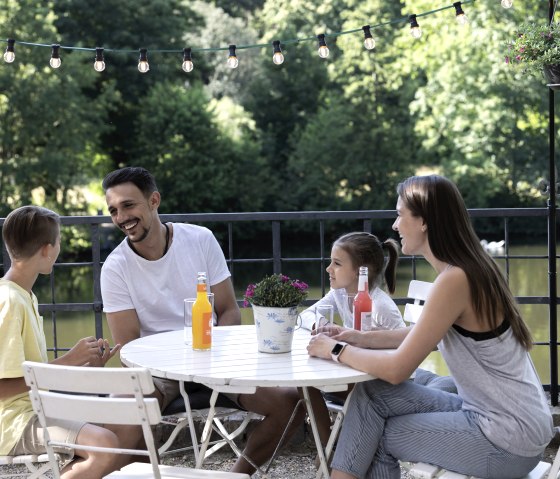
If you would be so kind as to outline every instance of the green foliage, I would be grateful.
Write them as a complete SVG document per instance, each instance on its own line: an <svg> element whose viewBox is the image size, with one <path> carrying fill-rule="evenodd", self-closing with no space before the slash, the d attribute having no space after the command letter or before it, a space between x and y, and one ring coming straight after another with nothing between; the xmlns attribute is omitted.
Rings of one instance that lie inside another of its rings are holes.
<svg viewBox="0 0 560 479"><path fill-rule="evenodd" d="M515 66L504 64L504 46L524 37L516 37L522 23L546 26L546 2L516 2L515 9L503 10L497 2L476 2L463 6L471 24L462 28L454 20L453 8L420 18L423 38L413 41L407 21L372 29L377 45L373 51L364 49L361 25L382 23L434 9L434 0L326 0L318 4L309 0L245 0L241 2L169 0L131 0L113 1L59 0L52 2L7 0L7 8L0 10L0 31L17 40L130 50L120 53L105 51L106 72L93 72L93 52L61 50L63 65L57 71L46 66L50 49L16 44L16 62L0 65L0 208L5 212L25 202L42 202L63 213L93 210L86 191L114 166L140 164L155 173L163 195L162 212L377 209L394 207L394 186L409 174L438 171L457 181L470 207L543 205L538 184L548 177L548 91L541 81L523 73L524 61ZM264 43L267 47L238 50L239 69L225 67L226 51L194 52L195 70L187 75L180 68L181 56L152 51L162 49L226 47L230 43L241 45ZM326 60L318 58L316 34L353 30L357 33L326 38L331 54ZM272 64L272 40L303 39L282 46L286 62L279 66ZM143 76L137 72L138 47L147 47L151 71ZM537 37L527 54L549 44Z"/></svg>
<svg viewBox="0 0 560 479"><path fill-rule="evenodd" d="M555 65L560 65L560 26L557 22L553 22L549 25L543 22L537 23L533 22L529 22L521 25L517 31L515 39L508 43L508 51L506 57L506 62L518 64L522 67L524 72L535 74L541 74L544 66Z"/></svg>
<svg viewBox="0 0 560 479"><path fill-rule="evenodd" d="M84 92L94 86L95 74L92 68L85 68L79 55L62 52L62 66L57 71L48 66L49 48L32 48L16 45L16 62L1 66L0 75L0 215L18 206L38 201L66 215L82 210L85 200L79 189L93 175L97 175L106 164L106 157L101 148L100 137L107 129L106 119L114 94L110 84L100 92L96 102L92 104ZM13 38L33 38L36 42L51 43L57 38L49 5L44 2L26 0L9 2L8 8L0 11L0 29Z"/></svg>
<svg viewBox="0 0 560 479"><path fill-rule="evenodd" d="M290 279L287 275L275 274L266 277L256 284L249 284L244 295L244 305L247 307L249 303L257 306L276 307L293 307L302 303L306 298L308 294L308 285L297 279Z"/></svg>
<svg viewBox="0 0 560 479"><path fill-rule="evenodd" d="M134 164L145 167L154 174L163 197L161 212L177 213L245 210L259 204L259 194L263 187L263 178L258 170L248 174L258 163L257 152L246 138L251 133L243 125L234 130L235 140L228 136L227 130L220 127L210 107L208 99L201 88L186 88L169 83L161 82L154 86L143 102L143 109L136 122L138 138L133 154ZM238 187L242 182L244 191Z"/></svg>

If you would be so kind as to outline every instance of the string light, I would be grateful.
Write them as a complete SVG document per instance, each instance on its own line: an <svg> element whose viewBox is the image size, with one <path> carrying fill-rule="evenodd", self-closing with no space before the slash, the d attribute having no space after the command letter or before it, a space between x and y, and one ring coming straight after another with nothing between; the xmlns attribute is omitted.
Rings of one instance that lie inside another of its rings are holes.
<svg viewBox="0 0 560 479"><path fill-rule="evenodd" d="M277 65L283 64L284 60L284 56L281 49L280 42L281 41L276 40L274 41L273 42L273 63Z"/></svg>
<svg viewBox="0 0 560 479"><path fill-rule="evenodd" d="M411 29L410 32L413 38L417 39L421 38L422 34L422 31L417 21L417 15L413 14L409 16L409 20Z"/></svg>
<svg viewBox="0 0 560 479"><path fill-rule="evenodd" d="M238 67L239 61L236 55L236 45L229 45L229 55L227 60L227 64L230 68L234 69Z"/></svg>
<svg viewBox="0 0 560 479"><path fill-rule="evenodd" d="M456 18L457 22L461 25L464 25L468 23L468 18L464 12L461 5L462 5L461 2L456 2L452 5L455 7L456 13Z"/></svg>
<svg viewBox="0 0 560 479"><path fill-rule="evenodd" d="M8 39L7 42L7 46L6 50L4 54L4 61L7 63L12 63L15 59L15 53L14 48L15 40L13 39Z"/></svg>
<svg viewBox="0 0 560 479"><path fill-rule="evenodd" d="M192 71L194 67L193 60L192 62L191 48L184 48L183 51L183 60L182 67L183 71L187 72L188 73Z"/></svg>
<svg viewBox="0 0 560 479"><path fill-rule="evenodd" d="M508 9L512 7L513 5L513 0L501 0L501 6L506 9Z"/></svg>
<svg viewBox="0 0 560 479"><path fill-rule="evenodd" d="M60 45L56 44L52 44L52 50L51 57L49 63L52 68L59 68L61 65L61 60L59 55L59 51Z"/></svg>
<svg viewBox="0 0 560 479"><path fill-rule="evenodd" d="M100 72L104 71L105 69L105 65L103 53L105 49L97 47L99 48L96 48L96 55L94 63L94 67L95 71Z"/></svg>
<svg viewBox="0 0 560 479"><path fill-rule="evenodd" d="M320 34L317 36L319 45L318 53L321 58L326 59L329 55L330 52L325 40L325 36L324 34Z"/></svg>
<svg viewBox="0 0 560 479"><path fill-rule="evenodd" d="M369 49L374 49L376 41L371 34L371 29L401 23L410 22L411 33L414 38L420 38L422 33L416 18L434 14L449 9L455 8L456 18L459 23L467 22L467 18L463 11L462 6L469 3L474 3L475 0L462 0L443 7L413 15L398 18L372 25L366 25L360 28L344 31L328 33L328 37L336 37L342 35L363 32L364 38L364 48ZM282 63L283 56L281 46L316 40L319 40L319 54L321 58L327 58L330 53L325 40L326 34L321 35L280 40L274 40L273 45L273 62L278 65ZM16 43L34 47L52 47L52 53L50 63L53 68L58 68L61 64L59 53L60 44L52 44L34 43L18 40ZM4 58L5 62L13 62L15 58L14 46L16 41L8 38ZM140 59L137 68L143 73L149 71L146 49L140 49ZM235 53L236 45L228 45L230 54L227 61L229 67L235 69L238 65L238 60ZM101 67L98 63L99 50L105 51L101 48L88 48L73 46L64 46L63 48L69 50L96 51L96 57L94 68ZM192 59L183 48L183 59L182 68L187 72L193 70ZM269 48L271 43L262 43L260 44L238 46L240 49ZM223 47L196 48L193 52L214 52L227 50ZM162 49L151 49L152 52L180 54L182 50ZM105 49L108 51L118 53L131 53L135 50L117 49ZM514 0L501 0L502 6L508 8L512 6ZM105 61L101 57L101 62Z"/></svg>
<svg viewBox="0 0 560 479"><path fill-rule="evenodd" d="M369 25L367 25L362 27L362 29L364 33L364 47L369 50L370 50L374 49L376 45L376 41L375 40L372 36Z"/></svg>
<svg viewBox="0 0 560 479"><path fill-rule="evenodd" d="M150 69L147 57L147 49L141 47L140 52L138 67L139 72L143 73L147 73Z"/></svg>

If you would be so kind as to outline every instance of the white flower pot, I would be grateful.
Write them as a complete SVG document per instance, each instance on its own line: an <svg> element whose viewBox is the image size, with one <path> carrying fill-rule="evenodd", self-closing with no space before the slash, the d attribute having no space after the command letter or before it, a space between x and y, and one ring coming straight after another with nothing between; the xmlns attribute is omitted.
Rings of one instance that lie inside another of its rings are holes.
<svg viewBox="0 0 560 479"><path fill-rule="evenodd" d="M253 312L257 335L258 345L258 351L266 353L283 353L291 351L293 335L296 325L298 314L297 307L277 308L252 305Z"/></svg>

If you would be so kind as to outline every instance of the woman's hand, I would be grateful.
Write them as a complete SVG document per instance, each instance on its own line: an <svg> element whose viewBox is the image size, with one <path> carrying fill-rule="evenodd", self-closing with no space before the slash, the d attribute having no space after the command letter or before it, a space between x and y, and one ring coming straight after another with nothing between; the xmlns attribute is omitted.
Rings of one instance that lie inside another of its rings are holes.
<svg viewBox="0 0 560 479"><path fill-rule="evenodd" d="M332 337L337 341L342 341L354 346L360 347L362 348L367 347L367 343L364 342L365 336L363 332L357 330L351 329L344 329Z"/></svg>
<svg viewBox="0 0 560 479"><path fill-rule="evenodd" d="M331 352L333 348L337 341L336 341L325 334L320 333L312 336L309 343L307 347L308 352L310 356L313 356L326 359L331 359Z"/></svg>

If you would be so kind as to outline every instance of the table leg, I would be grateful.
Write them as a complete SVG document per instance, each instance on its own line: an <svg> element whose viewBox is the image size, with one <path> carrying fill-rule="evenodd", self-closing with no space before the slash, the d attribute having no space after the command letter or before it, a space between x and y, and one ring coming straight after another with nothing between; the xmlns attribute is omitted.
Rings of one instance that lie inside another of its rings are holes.
<svg viewBox="0 0 560 479"><path fill-rule="evenodd" d="M202 464L205 457L205 453L209 443L212 431L212 425L215 414L215 406L217 399L218 395L218 391L212 390L207 418L206 421L201 438L201 444L199 453L198 457L196 461L196 468L198 469L202 468Z"/></svg>
<svg viewBox="0 0 560 479"><path fill-rule="evenodd" d="M180 392L184 400L187 418L188 423L193 447L193 451L195 456L195 463L198 464L199 458L199 446L195 427L194 422L192 415L192 410L190 405L190 401L184 385L184 381L179 381L180 388Z"/></svg>
<svg viewBox="0 0 560 479"><path fill-rule="evenodd" d="M325 451L322 445L319 434L318 430L315 415L312 406L307 387L302 387L304 398L306 403L307 413L309 417L312 430L320 462L320 467L317 474L317 478L324 477L328 479L329 475L327 458L325 455Z"/></svg>
<svg viewBox="0 0 560 479"><path fill-rule="evenodd" d="M337 414L333 425L331 431L327 444L325 451L326 460L328 461L331 455L337 438L344 419L346 413L348 408L350 398L353 393L354 387L349 392L345 400L342 408ZM320 469L316 475L316 479L321 479L323 473Z"/></svg>

